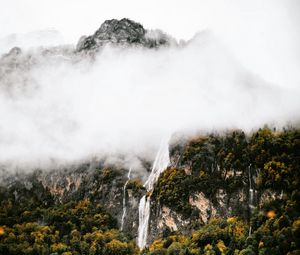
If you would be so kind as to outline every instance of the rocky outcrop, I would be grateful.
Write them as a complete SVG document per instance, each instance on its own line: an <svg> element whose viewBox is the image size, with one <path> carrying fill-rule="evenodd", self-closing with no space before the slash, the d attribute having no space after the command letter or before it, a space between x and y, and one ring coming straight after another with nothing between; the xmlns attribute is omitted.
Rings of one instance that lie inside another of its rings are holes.
<svg viewBox="0 0 300 255"><path fill-rule="evenodd" d="M217 214L216 208L213 205L210 200L206 198L203 192L199 192L190 197L189 200L190 204L195 207L199 210L199 221L200 219L203 223L207 223L208 221L211 217L215 217Z"/></svg>
<svg viewBox="0 0 300 255"><path fill-rule="evenodd" d="M61 169L54 169L46 171L37 170L32 173L22 173L11 175L7 173L5 177L3 173L0 183L0 189L7 190L4 194L13 194L16 203L29 200L33 198L45 205L62 204L79 201L87 199L94 204L99 204L117 220L117 224L120 228L123 209L123 200L124 192L123 188L126 181L126 170L110 165L104 165L100 162L90 162L81 165L71 166ZM140 198L144 195L145 191L141 185L133 179L127 186L125 191L126 211L124 222L123 231L134 239L137 235L138 227L138 210Z"/></svg>
<svg viewBox="0 0 300 255"><path fill-rule="evenodd" d="M137 237L138 229L139 221L138 223L139 214L138 216L138 211L140 199L142 196L142 190L140 193L136 193L133 189L127 189L126 196L126 214L124 218L124 222L123 229L124 232L129 234L133 237Z"/></svg>
<svg viewBox="0 0 300 255"><path fill-rule="evenodd" d="M175 42L174 40L159 30L149 31L145 29L142 25L129 19L124 18L120 20L114 19L110 20L106 20L94 34L89 36L85 36L81 37L77 45L76 49L78 52L85 51L96 51L105 45L110 44L114 45L139 46L150 48L159 47L159 46L168 45Z"/></svg>
<svg viewBox="0 0 300 255"><path fill-rule="evenodd" d="M151 204L151 215L150 217L148 243L152 242L159 237L163 237L167 236L172 232L176 232L187 233L191 230L192 222L191 218L183 218L183 216L177 213L169 207Z"/></svg>
<svg viewBox="0 0 300 255"><path fill-rule="evenodd" d="M247 195L247 191L242 189L231 194L227 193L225 190L219 189L213 198L209 198L202 192L193 193L189 198L189 204L192 206L193 210L189 217L185 217L171 208L161 205L151 204L151 215L149 235L149 242L151 242L157 238L166 236L172 232L179 232L185 234L189 234L194 229L208 222L210 218L219 217L225 218L233 216L242 216L244 213L244 217L247 218L249 210Z"/></svg>
<svg viewBox="0 0 300 255"><path fill-rule="evenodd" d="M126 181L126 171L115 166L106 166L93 162L91 163L85 164L77 168L53 171L39 175L38 178L46 189L47 187L58 203L62 203L84 199L88 199L94 203L100 203L112 216L118 220L118 224L120 228L123 209L123 200L124 192L123 188ZM133 180L127 187L125 191L126 211L124 222L123 231L129 234L133 237L137 236L138 222L138 208L140 199L144 193L144 189L137 185Z"/></svg>

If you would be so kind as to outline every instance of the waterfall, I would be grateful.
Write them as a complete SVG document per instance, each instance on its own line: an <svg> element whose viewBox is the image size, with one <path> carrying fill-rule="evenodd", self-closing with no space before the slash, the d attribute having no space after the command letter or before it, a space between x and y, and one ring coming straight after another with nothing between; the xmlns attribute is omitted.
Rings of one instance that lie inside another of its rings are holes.
<svg viewBox="0 0 300 255"><path fill-rule="evenodd" d="M250 172L251 164L248 169L249 186L249 207L252 208L253 208L254 190L252 187L251 170Z"/></svg>
<svg viewBox="0 0 300 255"><path fill-rule="evenodd" d="M252 233L252 226L250 224L248 235L248 237L250 237Z"/></svg>
<svg viewBox="0 0 300 255"><path fill-rule="evenodd" d="M283 199L283 189L281 190L280 199Z"/></svg>
<svg viewBox="0 0 300 255"><path fill-rule="evenodd" d="M248 205L250 209L250 215L252 212L253 207L254 209L254 202L253 204L254 198L254 187L253 189L252 184L251 167L251 163L248 168L249 187L249 200ZM249 226L249 230L248 237L250 237L252 233L252 229L251 222L250 220Z"/></svg>
<svg viewBox="0 0 300 255"><path fill-rule="evenodd" d="M169 153L169 147L168 143L169 139L162 141L159 149L153 164L151 172L147 180L144 185L144 186L148 192L151 191L160 174L167 168L170 162ZM145 247L147 243L148 232L150 213L150 196L144 195L141 199L139 205L139 219L138 236L137 241L138 245L141 249Z"/></svg>
<svg viewBox="0 0 300 255"><path fill-rule="evenodd" d="M124 185L123 190L123 212L121 222L121 231L123 230L125 217L126 215L126 188L128 183L130 179L131 169L132 171L131 167L128 172L127 179L127 180Z"/></svg>
<svg viewBox="0 0 300 255"><path fill-rule="evenodd" d="M157 154L154 162L152 168L151 172L147 180L144 185L148 191L152 190L155 183L160 175L168 166L170 162L169 153L169 149L168 140L163 140L161 143L160 147Z"/></svg>
<svg viewBox="0 0 300 255"><path fill-rule="evenodd" d="M251 188L249 188L249 205L250 207L254 205L253 204L254 190Z"/></svg>
<svg viewBox="0 0 300 255"><path fill-rule="evenodd" d="M148 228L150 213L150 197L146 197L146 195L144 195L141 199L139 205L139 220L138 235L138 239L137 241L138 245L141 249L145 247L146 245L148 233Z"/></svg>

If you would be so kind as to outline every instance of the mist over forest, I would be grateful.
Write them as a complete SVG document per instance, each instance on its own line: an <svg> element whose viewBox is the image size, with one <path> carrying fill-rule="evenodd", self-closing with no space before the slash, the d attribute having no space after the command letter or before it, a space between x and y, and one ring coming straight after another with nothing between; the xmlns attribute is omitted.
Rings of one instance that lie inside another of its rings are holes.
<svg viewBox="0 0 300 255"><path fill-rule="evenodd" d="M158 11L157 18L161 26L152 27L157 23L138 6L135 12L125 8L123 12L142 19L138 20L118 15L104 19L92 30L90 24L94 11L89 9L91 17L77 24L74 18L76 12L61 16L66 7L64 2L52 22L66 33L66 37L54 28L40 29L51 17L36 0L31 0L24 13L17 20L22 23L18 29L3 10L2 17L7 19L7 26L0 35L0 254L103 255L143 254L160 255L232 254L237 255L268 254L299 254L300 213L299 196L300 125L299 54L296 9L300 7L295 1L285 4L279 1L258 4L257 1L225 5L205 2L186 4L162 5L162 10L176 11L181 15L180 8L188 8L190 19L184 18L181 23L171 15L169 20ZM13 16L23 5L16 0L5 5ZM103 6L98 17L105 17L110 11L109 4ZM32 13L33 3L40 11L31 17L26 15ZM56 0L51 4L45 3L49 10L57 6ZM41 24L32 22L34 17L40 19ZM77 34L85 28L87 35ZM211 15L215 10L219 13L218 17ZM68 26L71 19L74 23L73 27Z"/></svg>

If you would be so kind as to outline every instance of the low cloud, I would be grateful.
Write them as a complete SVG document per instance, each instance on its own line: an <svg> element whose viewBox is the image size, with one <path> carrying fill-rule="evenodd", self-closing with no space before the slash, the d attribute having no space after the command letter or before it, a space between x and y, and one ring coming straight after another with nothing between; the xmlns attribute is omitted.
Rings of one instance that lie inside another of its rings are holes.
<svg viewBox="0 0 300 255"><path fill-rule="evenodd" d="M137 158L142 157L152 160L161 140L175 132L189 133L198 130L206 131L233 128L241 128L249 131L265 124L280 126L290 123L298 123L300 110L299 89L288 89L278 84L271 84L242 66L225 46L211 32L202 32L186 43L154 50L132 47L128 48L106 46L92 58L71 53L73 48L61 47L46 49L36 48L11 56L2 57L0 64L0 165L5 166L13 166L20 169L50 166L55 163L72 163L104 156L112 160L117 155L125 155L126 160L134 159L135 164L139 164Z"/></svg>

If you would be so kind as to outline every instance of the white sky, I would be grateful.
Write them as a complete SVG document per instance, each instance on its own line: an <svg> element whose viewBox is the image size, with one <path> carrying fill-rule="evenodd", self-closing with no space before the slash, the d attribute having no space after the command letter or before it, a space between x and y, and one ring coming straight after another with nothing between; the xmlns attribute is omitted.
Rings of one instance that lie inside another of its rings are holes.
<svg viewBox="0 0 300 255"><path fill-rule="evenodd" d="M258 74L268 81L277 84L284 84L288 87L295 87L300 85L300 76L297 72L300 68L300 39L300 23L298 18L300 11L300 1L296 0L153 0L149 1L137 0L50 0L0 0L0 38L13 33L27 33L32 31L53 28L61 33L66 43L76 43L82 34L92 34L100 25L106 19L127 17L141 23L147 28L160 28L178 39L190 39L195 33L204 29L212 30L228 47L245 67Z"/></svg>

